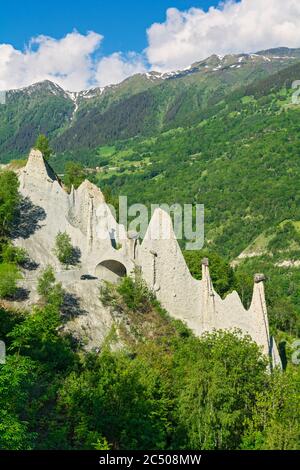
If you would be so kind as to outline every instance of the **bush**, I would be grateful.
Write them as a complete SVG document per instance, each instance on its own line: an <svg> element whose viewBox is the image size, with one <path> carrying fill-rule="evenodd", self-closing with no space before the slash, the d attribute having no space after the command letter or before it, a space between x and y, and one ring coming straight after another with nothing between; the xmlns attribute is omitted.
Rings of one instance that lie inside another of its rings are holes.
<svg viewBox="0 0 300 470"><path fill-rule="evenodd" d="M41 275L38 280L37 291L39 295L46 299L50 292L55 282L55 277L53 269L50 265L45 268L45 269Z"/></svg>
<svg viewBox="0 0 300 470"><path fill-rule="evenodd" d="M17 290L17 281L23 278L17 266L13 264L5 263L0 264L0 297L3 298L12 297L16 294Z"/></svg>
<svg viewBox="0 0 300 470"><path fill-rule="evenodd" d="M58 259L61 263L66 265L74 263L73 262L73 255L74 249L71 243L71 239L69 235L65 232L59 232L56 237L55 243L55 247L54 252Z"/></svg>
<svg viewBox="0 0 300 470"><path fill-rule="evenodd" d="M16 247L10 244L7 244L3 246L2 251L2 259L4 263L9 263L21 265L29 258L25 249Z"/></svg>
<svg viewBox="0 0 300 470"><path fill-rule="evenodd" d="M151 303L154 299L153 295L148 289L146 285L142 280L138 280L134 281L131 277L125 277L122 281L117 290L122 297L128 308L136 312L137 311L144 313L151 310Z"/></svg>
<svg viewBox="0 0 300 470"><path fill-rule="evenodd" d="M39 278L38 281L37 291L42 298L48 305L50 304L54 306L58 309L62 307L64 299L65 294L63 289L61 283L55 283L56 279L53 269L49 264L43 272Z"/></svg>

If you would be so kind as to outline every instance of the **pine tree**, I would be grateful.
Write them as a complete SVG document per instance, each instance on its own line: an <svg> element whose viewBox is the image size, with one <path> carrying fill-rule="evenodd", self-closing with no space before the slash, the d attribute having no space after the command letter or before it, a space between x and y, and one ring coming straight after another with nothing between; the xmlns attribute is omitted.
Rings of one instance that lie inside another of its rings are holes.
<svg viewBox="0 0 300 470"><path fill-rule="evenodd" d="M37 139L34 147L35 149L40 150L46 160L48 160L52 154L52 150L50 147L48 138L43 134L40 134Z"/></svg>

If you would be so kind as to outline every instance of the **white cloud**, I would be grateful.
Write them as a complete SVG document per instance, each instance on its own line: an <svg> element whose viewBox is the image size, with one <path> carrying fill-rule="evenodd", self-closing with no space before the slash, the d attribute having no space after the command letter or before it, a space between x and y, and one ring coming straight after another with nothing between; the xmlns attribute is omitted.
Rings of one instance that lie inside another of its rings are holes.
<svg viewBox="0 0 300 470"><path fill-rule="evenodd" d="M23 51L17 50L8 44L0 44L0 89L6 89L22 87L43 80L48 79L57 83L66 89L77 90L85 88L88 84L93 73L94 66L91 56L97 49L100 46L103 36L94 32L90 32L86 35L82 35L77 32L68 33L64 38L58 40L42 35L32 39L28 47Z"/></svg>
<svg viewBox="0 0 300 470"><path fill-rule="evenodd" d="M143 56L139 54L133 52L123 55L119 52L118 52L106 57L102 58L97 65L95 77L96 82L100 86L105 86L111 84L115 84L119 83L128 77L138 73L143 73L147 71L147 68Z"/></svg>
<svg viewBox="0 0 300 470"><path fill-rule="evenodd" d="M16 50L11 44L0 44L0 89L4 90L22 87L47 79L53 81L67 90L74 91L82 90L94 86L103 86L120 82L129 76L146 70L142 55L132 52L122 55L119 51L107 57L103 57L97 60L94 54L100 47L104 36L94 32L89 32L85 36L75 31L60 39L56 39L42 35L32 39L24 51Z"/></svg>
<svg viewBox="0 0 300 470"><path fill-rule="evenodd" d="M180 11L175 8L168 9L165 23L154 23L147 31L148 39L148 48L141 54L134 52L124 53L116 52L106 57L99 57L98 53L104 37L96 32L90 32L84 35L75 31L60 39L56 39L42 35L32 39L24 50L18 50L9 44L0 44L0 90L22 87L46 79L52 80L68 90L75 91L95 86L103 86L120 82L129 76L147 71L149 68L160 71L174 70L186 67L192 63L215 53L221 54L247 52L279 46L300 47L300 0L242 0L238 1L228 0L216 7L212 7L206 12L198 8L192 8L186 11Z"/></svg>
<svg viewBox="0 0 300 470"><path fill-rule="evenodd" d="M164 23L155 23L147 30L149 46L146 51L147 57L153 69L160 71L165 71L183 68L198 60L205 58L214 53L220 54L246 52L253 52L263 49L281 46L300 47L300 0L241 0L240 2L228 1L221 3L218 8L212 7L206 12L198 8L192 8L187 11L180 11L174 7L167 10L167 17Z"/></svg>

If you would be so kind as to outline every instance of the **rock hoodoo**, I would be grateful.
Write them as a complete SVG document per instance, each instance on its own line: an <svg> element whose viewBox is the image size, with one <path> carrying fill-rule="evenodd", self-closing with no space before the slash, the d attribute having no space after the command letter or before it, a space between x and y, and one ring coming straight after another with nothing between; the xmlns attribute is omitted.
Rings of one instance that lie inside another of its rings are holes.
<svg viewBox="0 0 300 470"><path fill-rule="evenodd" d="M57 278L81 300L86 314L81 316L78 324L85 330L90 329L94 331L90 339L93 346L97 345L105 336L112 323L109 313L100 305L97 283L101 279L114 280L131 273L138 268L149 288L153 290L161 303L172 316L183 321L198 335L214 329L240 329L243 333L248 334L263 348L264 353L272 358L273 364L280 365L280 359L275 342L270 336L264 290L264 275L255 275L253 297L249 310L245 309L237 293L233 292L223 300L215 291L210 276L208 259L202 261L202 281L195 280L190 273L185 261L174 233L171 219L167 213L160 209L155 210L142 244L132 232L128 234L123 226L118 224L98 187L86 180L78 189L72 188L70 195L65 191L52 169L44 159L39 151L32 150L25 168L19 171L20 189L24 202L23 223L27 228L27 232L20 231L20 236L16 238L16 244L25 248L33 260L42 268L48 264L54 266ZM74 245L80 254L80 264L73 269L63 270L53 253L55 237L59 231L68 233ZM86 275L98 279L87 282L81 279ZM159 236L167 230L169 237Z"/></svg>

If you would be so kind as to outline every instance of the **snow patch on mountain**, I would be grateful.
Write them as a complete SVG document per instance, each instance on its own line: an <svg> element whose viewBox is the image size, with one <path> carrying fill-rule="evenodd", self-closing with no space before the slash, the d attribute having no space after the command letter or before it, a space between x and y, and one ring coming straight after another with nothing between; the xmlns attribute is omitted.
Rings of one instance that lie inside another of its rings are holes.
<svg viewBox="0 0 300 470"><path fill-rule="evenodd" d="M150 71L143 74L137 74L145 79L159 83L159 81L168 80L179 78L196 73L213 73L228 69L240 69L248 64L265 62L267 63L287 61L293 62L300 61L300 49L277 48L270 50L247 54L237 54L219 55L215 54L204 60L197 62L182 70L164 72ZM25 87L8 91L9 96L18 93L24 93L29 96L41 91L57 96L61 96L71 100L74 104L74 110L72 114L71 120L74 119L82 101L100 97L105 93L116 90L133 77L129 77L124 82L103 87L94 87L78 92L74 92L66 91L57 84L49 80L47 80Z"/></svg>

